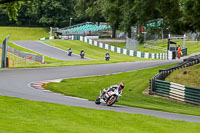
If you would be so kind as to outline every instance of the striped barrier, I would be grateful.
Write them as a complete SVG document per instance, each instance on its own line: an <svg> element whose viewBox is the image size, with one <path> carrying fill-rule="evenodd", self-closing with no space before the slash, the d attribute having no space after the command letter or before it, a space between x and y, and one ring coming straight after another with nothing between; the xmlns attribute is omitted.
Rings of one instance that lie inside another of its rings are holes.
<svg viewBox="0 0 200 133"><path fill-rule="evenodd" d="M184 59L184 61L170 68L164 69L159 70L159 73L154 77L150 79L149 89L149 93L150 95L155 94L157 95L166 97L180 101L192 104L200 105L200 88L198 88L190 87L175 83L171 82L163 81L170 73L178 69L180 69L186 67L187 67L200 63L200 54L187 58L188 59Z"/></svg>
<svg viewBox="0 0 200 133"><path fill-rule="evenodd" d="M167 55L166 53L150 53L137 51L124 49L119 47L114 46L107 44L96 41L93 40L82 36L80 36L80 40L81 41L83 41L84 42L92 45L95 46L105 49L118 53L120 53L126 55L138 57L143 58L161 59L167 59ZM78 40L79 38L75 37L71 37L73 38L77 38L74 40ZM172 54L173 53L169 53L167 54Z"/></svg>
<svg viewBox="0 0 200 133"><path fill-rule="evenodd" d="M49 37L40 38L40 40L52 40L56 38L53 36Z"/></svg>
<svg viewBox="0 0 200 133"><path fill-rule="evenodd" d="M184 102L192 104L200 105L200 88L198 88L190 87L175 83L156 79L155 82L155 94L157 95L166 97L183 102Z"/></svg>

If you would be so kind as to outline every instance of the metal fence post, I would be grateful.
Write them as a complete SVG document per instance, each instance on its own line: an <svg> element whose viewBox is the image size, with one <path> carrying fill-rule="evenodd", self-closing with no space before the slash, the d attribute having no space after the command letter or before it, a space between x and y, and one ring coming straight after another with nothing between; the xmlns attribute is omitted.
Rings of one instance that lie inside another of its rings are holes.
<svg viewBox="0 0 200 133"><path fill-rule="evenodd" d="M6 60L7 56L8 42L8 38L11 36L8 35L3 42L2 47L2 59L1 68L3 68L7 67L7 58Z"/></svg>
<svg viewBox="0 0 200 133"><path fill-rule="evenodd" d="M150 85L149 94L152 95L153 93L153 78L151 78L150 81Z"/></svg>

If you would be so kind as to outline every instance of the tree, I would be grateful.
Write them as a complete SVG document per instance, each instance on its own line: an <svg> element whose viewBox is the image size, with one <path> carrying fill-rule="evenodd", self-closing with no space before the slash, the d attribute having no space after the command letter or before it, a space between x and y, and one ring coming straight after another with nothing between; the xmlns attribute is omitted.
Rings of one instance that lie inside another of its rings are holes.
<svg viewBox="0 0 200 133"><path fill-rule="evenodd" d="M29 1L27 0L0 0L0 4L6 7L7 12L8 12L9 19L11 20L14 19L12 20L17 20L18 12L18 11L21 7L21 5L22 5L24 1ZM28 0L30 1L32 0Z"/></svg>
<svg viewBox="0 0 200 133"><path fill-rule="evenodd" d="M32 1L30 0L0 0L0 4L10 3L15 2L17 2L22 1L20 2L25 1Z"/></svg>
<svg viewBox="0 0 200 133"><path fill-rule="evenodd" d="M102 14L106 21L106 22L112 26L112 37L115 38L116 36L116 31L119 26L120 22L122 18L121 6L123 5L123 0L100 0L101 6L101 10Z"/></svg>
<svg viewBox="0 0 200 133"><path fill-rule="evenodd" d="M44 1L38 0L34 0L31 2L25 2L19 12L18 20L23 24L28 25L48 26L59 27L64 27L68 25L69 25L70 19L72 17L74 17L74 10L75 0L42 0Z"/></svg>
<svg viewBox="0 0 200 133"><path fill-rule="evenodd" d="M29 9L28 13L30 17L35 19L36 21L44 26L57 26L62 27L68 25L69 25L70 18L74 16L74 4L75 6L74 0L45 0L41 1L39 0L35 0L29 5L31 6Z"/></svg>
<svg viewBox="0 0 200 133"><path fill-rule="evenodd" d="M122 29L129 34L128 35L129 39L131 36L131 27L136 25L137 21L136 15L134 9L135 4L133 0L123 0L124 2L124 3L121 7L122 17L122 21L121 19L120 25L121 29Z"/></svg>
<svg viewBox="0 0 200 133"><path fill-rule="evenodd" d="M161 0L157 1L157 7L159 8L162 19L163 17L164 27L169 29L170 32L177 34L182 34L185 30L185 25L183 25L183 23L181 19L182 15L182 11L180 9L180 4L179 0L168 0L162 1L164 0Z"/></svg>
<svg viewBox="0 0 200 133"><path fill-rule="evenodd" d="M198 32L200 31L200 13L199 11L200 7L199 0L180 0L180 9L183 13L182 18L181 16L181 20L182 20L184 25L186 26L185 30L187 31Z"/></svg>
<svg viewBox="0 0 200 133"><path fill-rule="evenodd" d="M85 20L88 21L88 20L94 22L98 22L105 21L102 15L101 11L101 7L100 3L101 4L99 0L78 0L75 6L76 18L83 21Z"/></svg>

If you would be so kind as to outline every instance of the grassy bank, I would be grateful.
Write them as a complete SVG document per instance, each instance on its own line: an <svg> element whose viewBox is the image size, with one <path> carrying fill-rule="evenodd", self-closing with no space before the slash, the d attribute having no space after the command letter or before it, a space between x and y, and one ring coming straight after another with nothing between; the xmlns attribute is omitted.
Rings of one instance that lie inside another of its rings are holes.
<svg viewBox="0 0 200 133"><path fill-rule="evenodd" d="M22 58L13 54L9 52L8 51L7 55L9 58L9 67L28 67L37 65L41 65L39 64L41 63L37 62L30 60ZM0 54L1 56L2 54L2 50L0 47ZM0 56L0 67L1 65L1 61L2 57Z"/></svg>
<svg viewBox="0 0 200 133"><path fill-rule="evenodd" d="M26 27L0 27L0 32L1 30L0 37L1 44L3 41L7 36L7 35L11 35L10 36L9 40L15 41L22 40L38 40L43 37L48 37L49 35L49 28L42 28Z"/></svg>
<svg viewBox="0 0 200 133"><path fill-rule="evenodd" d="M73 52L74 53L79 55L82 48L84 50L86 54L85 56L92 59L93 60L88 60L70 61L65 61L53 59L49 57L45 56L44 55L45 63L45 64L29 66L30 67L50 67L63 66L82 65L102 64L114 63L123 62L128 62L145 60L147 61L148 59L133 57L113 52L109 52L111 56L111 57L110 61L105 61L104 56L105 58L105 52L106 54L107 50L92 46L86 43L80 41L64 40L45 40L47 41L42 41L47 44L64 50L67 51L68 48L71 47ZM13 47L21 51L23 51L39 55L42 55L35 52L26 49L11 43L9 43L9 46Z"/></svg>
<svg viewBox="0 0 200 133"><path fill-rule="evenodd" d="M98 95L100 90L107 88L111 85L118 84L121 82L125 82L125 88L123 92L123 95L120 100L118 104L123 105L137 107L163 111L180 113L196 115L200 116L200 107L196 107L191 105L182 104L156 97L149 96L147 95L143 95L142 92L149 87L149 79L155 76L159 69L167 68L173 65L167 65L165 66L164 66L135 71L122 73L118 74L114 74L106 76L89 77L85 78L66 79L64 80L60 83L49 83L46 88L46 89L60 93L73 96L85 98L94 101Z"/></svg>
<svg viewBox="0 0 200 133"><path fill-rule="evenodd" d="M199 64L185 68L180 69L175 71L169 75L166 79L166 81L173 82L181 84L188 86L199 88L200 88L200 76L199 78L200 72L200 64Z"/></svg>
<svg viewBox="0 0 200 133"><path fill-rule="evenodd" d="M94 60L98 61L102 63L106 63L108 61L105 61L105 54L108 50L93 46L84 42L71 40L48 40L44 42L50 45L67 51L68 48L72 48L73 53L77 54L78 56L80 53L81 49L84 49L85 53L85 56ZM133 57L121 54L115 52L109 51L110 55L110 61L108 63L126 62L133 61L146 60L148 59Z"/></svg>
<svg viewBox="0 0 200 133"><path fill-rule="evenodd" d="M167 133L171 132L176 133L199 133L200 129L199 123L193 123L178 121L168 120L160 118L142 115L121 113L111 111L107 111L88 109L76 107L71 107L63 105L54 104L42 102L37 102L8 97L0 96L0 106L1 104L0 113L0 132L5 133L36 133L34 132L43 133L67 133L65 132L74 133L107 133L108 131L118 133L162 133Z"/></svg>

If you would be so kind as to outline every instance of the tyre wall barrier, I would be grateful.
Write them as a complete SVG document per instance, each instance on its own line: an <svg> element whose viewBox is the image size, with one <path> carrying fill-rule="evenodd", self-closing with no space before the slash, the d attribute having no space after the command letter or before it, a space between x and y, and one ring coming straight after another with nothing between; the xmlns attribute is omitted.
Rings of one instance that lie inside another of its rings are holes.
<svg viewBox="0 0 200 133"><path fill-rule="evenodd" d="M155 94L157 95L166 97L183 102L184 102L192 104L200 105L200 88L198 88L190 87L175 83L156 79L155 82Z"/></svg>
<svg viewBox="0 0 200 133"><path fill-rule="evenodd" d="M150 79L149 88L149 93L150 95L154 94L174 99L179 101L183 101L187 103L195 104L200 105L200 88L197 88L186 86L179 84L171 82L163 81L170 73L174 71L182 68L187 67L200 63L200 53L199 55L193 56L186 59L184 59L184 61L180 63L179 64L169 68L159 70L159 73L154 77Z"/></svg>
<svg viewBox="0 0 200 133"><path fill-rule="evenodd" d="M44 63L44 56L36 55L34 54L21 51L18 50L9 46L8 47L8 51L18 56L23 58L28 59L42 63ZM2 44L0 44L0 48L2 48Z"/></svg>
<svg viewBox="0 0 200 133"><path fill-rule="evenodd" d="M79 38L81 42L82 41L92 45L95 46L105 49L118 53L124 54L126 55L138 57L143 58L159 59L167 59L167 54L165 53L150 53L137 51L125 49L119 47L113 46L112 45L103 43L96 41L93 40L82 36L79 37L81 38L75 37L71 37L75 39L73 40L79 40Z"/></svg>

